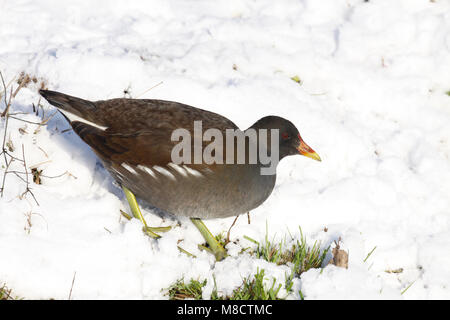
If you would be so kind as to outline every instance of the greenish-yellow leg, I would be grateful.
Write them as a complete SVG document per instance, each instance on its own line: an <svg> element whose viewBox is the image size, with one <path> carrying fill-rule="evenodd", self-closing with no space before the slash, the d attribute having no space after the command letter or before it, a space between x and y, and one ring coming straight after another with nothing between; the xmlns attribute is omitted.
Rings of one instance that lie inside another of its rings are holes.
<svg viewBox="0 0 450 320"><path fill-rule="evenodd" d="M128 202L133 215L136 219L138 219L142 222L144 226L143 229L146 234L153 238L160 238L159 234L154 233L156 232L154 231L163 232L167 231L171 229L171 227L151 227L147 226L147 224L141 212L135 196L134 195L129 189L123 186L122 187Z"/></svg>
<svg viewBox="0 0 450 320"><path fill-rule="evenodd" d="M127 187L121 186L124 192L130 207L132 213L135 218L140 220L144 225L143 229L145 233L154 238L160 238L160 236L154 232L163 232L167 231L171 229L170 227L149 227L146 222L141 212L135 196ZM191 218L192 223L196 226L206 241L209 246L209 248L214 255L217 261L223 260L226 256L226 250L222 246L215 238L205 225L201 219L197 218Z"/></svg>
<svg viewBox="0 0 450 320"><path fill-rule="evenodd" d="M201 219L197 218L191 218L192 223L195 225L202 235L206 241L209 246L210 249L214 255L217 261L219 261L225 258L227 254L225 249L222 246L215 238L205 225Z"/></svg>

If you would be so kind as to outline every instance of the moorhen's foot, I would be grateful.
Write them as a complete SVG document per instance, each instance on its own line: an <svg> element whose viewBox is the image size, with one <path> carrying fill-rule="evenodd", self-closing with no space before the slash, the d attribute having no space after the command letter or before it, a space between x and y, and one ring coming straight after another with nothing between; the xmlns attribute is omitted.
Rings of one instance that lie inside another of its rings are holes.
<svg viewBox="0 0 450 320"><path fill-rule="evenodd" d="M128 202L133 215L135 218L140 220L143 224L143 229L144 233L153 238L157 239L162 237L155 232L166 232L170 230L171 228L170 226L166 227L149 227L146 222L141 212L135 196L129 189L123 186L122 187Z"/></svg>
<svg viewBox="0 0 450 320"><path fill-rule="evenodd" d="M227 252L226 251L223 247L215 238L205 225L201 219L197 218L191 218L192 223L196 226L209 246L209 248L202 246L202 248L206 249L212 253L215 257L217 261L221 261L222 260L227 256Z"/></svg>

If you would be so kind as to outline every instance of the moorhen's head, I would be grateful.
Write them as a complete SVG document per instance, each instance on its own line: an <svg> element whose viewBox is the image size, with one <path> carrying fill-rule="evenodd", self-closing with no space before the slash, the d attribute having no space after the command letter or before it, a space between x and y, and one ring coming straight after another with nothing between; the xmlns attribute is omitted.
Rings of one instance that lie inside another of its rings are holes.
<svg viewBox="0 0 450 320"><path fill-rule="evenodd" d="M303 141L298 130L292 122L281 117L275 116L266 116L257 121L251 128L258 129L267 129L270 137L270 129L278 129L279 135L279 158L281 159L290 155L302 155L321 162L321 159L317 153ZM270 148L271 143L268 143L268 148Z"/></svg>

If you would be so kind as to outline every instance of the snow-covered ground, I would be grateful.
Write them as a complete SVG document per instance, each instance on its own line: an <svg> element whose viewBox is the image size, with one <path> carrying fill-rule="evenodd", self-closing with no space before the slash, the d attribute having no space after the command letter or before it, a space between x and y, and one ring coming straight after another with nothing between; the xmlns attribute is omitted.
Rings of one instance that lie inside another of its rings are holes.
<svg viewBox="0 0 450 320"><path fill-rule="evenodd" d="M163 1L62 1L0 0L0 68L7 83L22 71L46 80L48 88L93 100L122 97L126 88L135 97L178 101L220 113L244 129L264 115L274 114L286 117L297 125L305 141L323 157L320 163L304 157L290 157L279 163L277 185L268 200L252 212L249 226L246 217L239 218L230 235L239 245L230 244L230 257L216 264L212 256L196 249L202 238L188 219L156 214L144 204L145 216L149 225L178 225L157 241L142 234L140 221L122 219L119 210L128 210L126 199L91 151L72 131L59 113L36 132L37 126L10 118L6 137L12 142L15 156L21 159L23 144L27 166L36 167L46 176L40 185L30 184L39 207L29 193L20 198L27 184L9 173L0 203L0 283L6 283L19 297L67 299L75 272L72 299L123 298L149 299L166 298L163 291L179 277L209 280L203 296L207 298L212 289L214 274L219 292L229 293L259 267L265 269L269 284L272 276L284 283L287 267L274 265L237 252L251 244L243 235L262 241L269 225L269 238L297 236L300 225L310 244L319 239L324 247L341 237L343 248L349 252L349 269L332 266L308 271L295 281L294 292L289 298L299 298L300 287L306 299L329 298L402 298L411 299L450 298L450 95L450 2L445 0L353 0ZM39 100L35 84L18 93L10 112L27 112L15 116L34 122L42 119L32 114L32 104ZM234 218L204 221L214 234L228 229ZM195 260L178 251L177 242L185 249L197 255ZM17 160L9 169L23 171L23 165ZM44 102L46 117L56 110ZM0 122L0 137L4 137L4 120ZM298 75L301 84L290 79Z"/></svg>

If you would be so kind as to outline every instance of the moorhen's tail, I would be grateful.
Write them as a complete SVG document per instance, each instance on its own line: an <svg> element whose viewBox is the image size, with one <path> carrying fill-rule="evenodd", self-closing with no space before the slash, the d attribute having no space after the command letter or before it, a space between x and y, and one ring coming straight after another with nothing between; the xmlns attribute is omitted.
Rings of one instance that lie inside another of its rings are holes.
<svg viewBox="0 0 450 320"><path fill-rule="evenodd" d="M101 122L96 113L98 109L95 103L90 101L71 96L58 92L46 90L39 90L39 93L51 104L56 107L71 125L73 129L80 137L84 141L94 149L97 153L105 156L111 150L106 145L104 132L107 128L104 123Z"/></svg>
<svg viewBox="0 0 450 320"><path fill-rule="evenodd" d="M91 122L95 122L95 116L96 106L93 102L61 93L53 91L47 90L39 90L39 93L51 104L59 109L68 120L70 122L74 121L73 116L76 118L80 118Z"/></svg>

